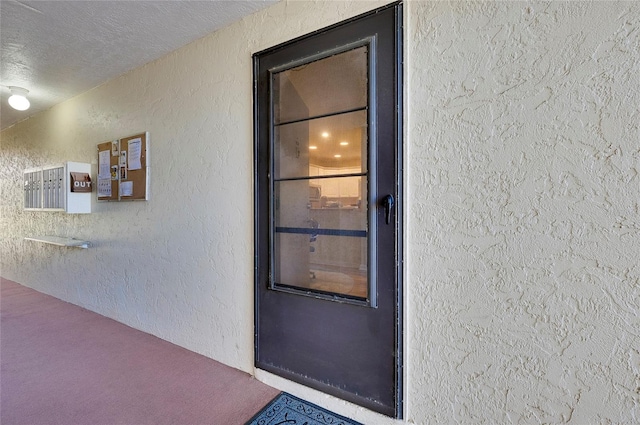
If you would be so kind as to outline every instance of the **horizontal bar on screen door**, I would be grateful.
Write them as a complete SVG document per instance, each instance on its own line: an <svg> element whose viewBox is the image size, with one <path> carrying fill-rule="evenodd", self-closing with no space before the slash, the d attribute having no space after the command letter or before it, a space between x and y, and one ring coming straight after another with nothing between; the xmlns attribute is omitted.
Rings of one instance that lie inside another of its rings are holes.
<svg viewBox="0 0 640 425"><path fill-rule="evenodd" d="M350 230L332 229L310 228L279 227L276 227L276 233L304 234L315 235L339 236L360 237L367 237L367 230Z"/></svg>

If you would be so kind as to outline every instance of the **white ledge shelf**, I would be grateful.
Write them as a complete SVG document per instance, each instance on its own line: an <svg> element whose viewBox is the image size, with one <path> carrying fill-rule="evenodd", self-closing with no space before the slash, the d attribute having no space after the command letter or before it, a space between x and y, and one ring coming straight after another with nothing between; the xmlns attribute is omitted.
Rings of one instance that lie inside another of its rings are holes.
<svg viewBox="0 0 640 425"><path fill-rule="evenodd" d="M85 249L90 246L90 242L67 237L47 236L38 236L34 237L26 237L23 239L27 240L60 246L70 247L85 248Z"/></svg>

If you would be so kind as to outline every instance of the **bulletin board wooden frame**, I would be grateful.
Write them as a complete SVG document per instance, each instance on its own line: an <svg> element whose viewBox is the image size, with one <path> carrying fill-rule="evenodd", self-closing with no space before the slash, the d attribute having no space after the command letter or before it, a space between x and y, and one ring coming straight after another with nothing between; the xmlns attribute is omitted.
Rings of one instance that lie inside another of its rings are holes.
<svg viewBox="0 0 640 425"><path fill-rule="evenodd" d="M149 199L149 159L148 155L149 139L148 131L146 132L98 144L98 161L99 165L97 201L145 201ZM105 171L106 162L108 162L109 170L108 176ZM110 185L110 191L106 188ZM106 183L107 179L110 183Z"/></svg>

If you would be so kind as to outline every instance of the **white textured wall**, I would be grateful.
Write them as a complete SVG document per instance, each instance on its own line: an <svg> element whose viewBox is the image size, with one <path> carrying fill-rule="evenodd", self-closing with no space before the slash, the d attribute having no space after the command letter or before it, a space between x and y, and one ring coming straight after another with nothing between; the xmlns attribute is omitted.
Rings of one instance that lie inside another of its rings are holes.
<svg viewBox="0 0 640 425"><path fill-rule="evenodd" d="M408 16L409 100L409 347L411 416L418 423L640 423L640 52L640 2L468 2L410 3Z"/></svg>
<svg viewBox="0 0 640 425"><path fill-rule="evenodd" d="M406 4L407 286L408 420L414 423L631 423L640 421L640 98L640 3L416 2ZM2 276L96 311L246 371L253 371L253 266L251 53L374 8L377 2L282 2L171 54L2 132L0 158ZM69 160L93 162L98 142L143 131L150 131L151 201L144 203L94 203L91 216L22 212L21 172L24 168ZM294 391L369 424L393 422L263 373L257 375L268 382ZM66 249L22 241L23 236L46 233L86 238L95 244L90 250Z"/></svg>

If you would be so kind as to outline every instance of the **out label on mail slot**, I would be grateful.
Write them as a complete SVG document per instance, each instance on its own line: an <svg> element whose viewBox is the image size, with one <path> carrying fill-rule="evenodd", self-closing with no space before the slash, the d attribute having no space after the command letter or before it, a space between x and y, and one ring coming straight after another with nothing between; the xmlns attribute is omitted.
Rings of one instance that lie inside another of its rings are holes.
<svg viewBox="0 0 640 425"><path fill-rule="evenodd" d="M71 180L71 189L70 187L71 192L92 192L91 179L89 173L74 172L70 172L71 177L70 182Z"/></svg>

